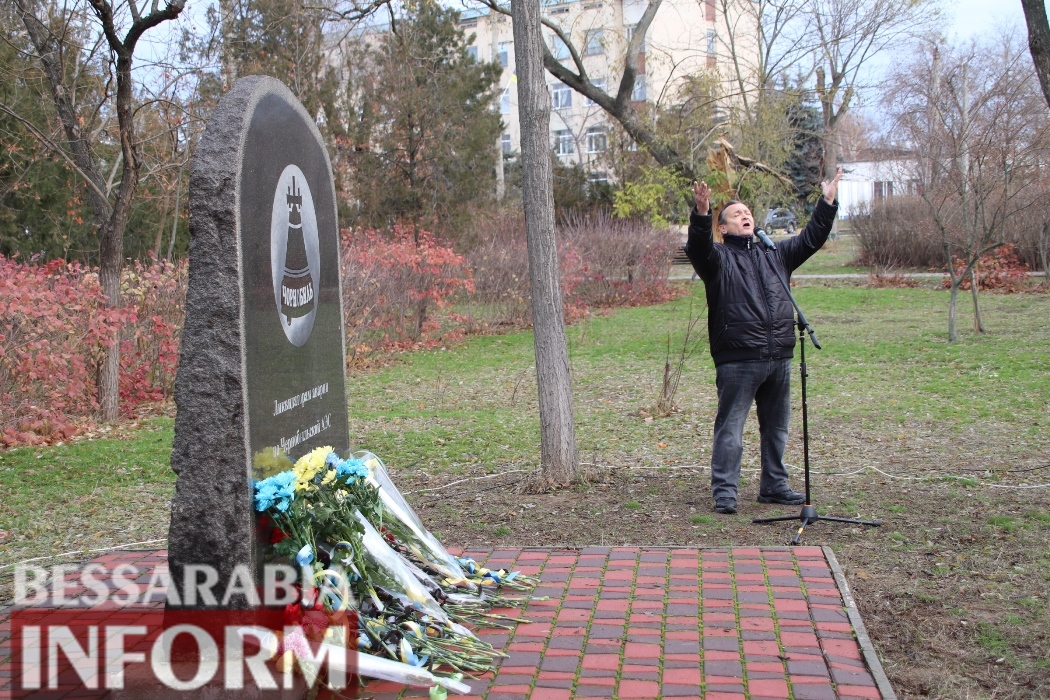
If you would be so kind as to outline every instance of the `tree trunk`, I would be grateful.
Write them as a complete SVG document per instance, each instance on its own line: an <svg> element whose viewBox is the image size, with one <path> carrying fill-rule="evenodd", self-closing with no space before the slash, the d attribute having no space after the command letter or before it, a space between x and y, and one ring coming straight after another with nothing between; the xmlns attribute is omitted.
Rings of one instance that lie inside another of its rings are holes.
<svg viewBox="0 0 1050 700"><path fill-rule="evenodd" d="M161 256L161 248L163 241L168 210L167 206L168 200L165 195L162 199L161 216L159 224L157 228L153 249L153 255L156 260L160 260Z"/></svg>
<svg viewBox="0 0 1050 700"><path fill-rule="evenodd" d="M228 90L237 79L238 75L237 65L233 48L235 16L234 0L219 0L220 16L220 24L222 35L221 58L222 91Z"/></svg>
<svg viewBox="0 0 1050 700"><path fill-rule="evenodd" d="M173 220L170 240L165 259L170 262L172 258L178 226L180 207L181 183L181 168L177 178L176 185L175 200L173 214Z"/></svg>
<svg viewBox="0 0 1050 700"><path fill-rule="evenodd" d="M567 484L577 479L578 458L575 440L570 368L564 322L554 215L552 163L549 145L550 97L546 85L542 59L543 41L540 29L540 0L512 0L513 27L518 83L519 122L522 126L521 140L522 188L529 260L541 436L541 459L544 478L555 483Z"/></svg>
<svg viewBox="0 0 1050 700"><path fill-rule="evenodd" d="M849 110L854 93L852 86L843 87L845 75L842 69L837 70L831 65L831 74L827 75L823 67L815 68L817 98L820 104L824 130L821 136L824 160L823 164L824 178L829 181L834 178L837 172L839 156L841 152L841 144L839 139L838 126L842 118ZM836 97L842 91L842 96L837 109L835 103Z"/></svg>
<svg viewBox="0 0 1050 700"><path fill-rule="evenodd" d="M1050 282L1050 267L1048 267L1048 258L1050 258L1050 221L1044 221L1040 231L1039 242L1039 250L1040 260L1045 281Z"/></svg>
<svg viewBox="0 0 1050 700"><path fill-rule="evenodd" d="M957 300L960 282L962 278L956 279L953 278L951 283L948 319L948 338L949 342L954 342L958 339L956 326L957 314Z"/></svg>
<svg viewBox="0 0 1050 700"><path fill-rule="evenodd" d="M1050 22L1048 18L1044 0L1021 0L1028 28L1029 48L1046 102L1050 107Z"/></svg>
<svg viewBox="0 0 1050 700"><path fill-rule="evenodd" d="M835 176L837 171L840 148L838 137L834 123L825 127L825 131L822 135L822 139L824 148L824 180L831 181Z"/></svg>
<svg viewBox="0 0 1050 700"><path fill-rule="evenodd" d="M115 230L114 223L111 218L109 223L99 234L99 282L106 297L106 306L121 306L121 269L124 258L124 227L121 226L119 235ZM109 340L109 344L99 377L99 411L104 421L111 423L120 417L121 338L119 327Z"/></svg>
<svg viewBox="0 0 1050 700"><path fill-rule="evenodd" d="M495 171L496 173L496 184L495 197L497 202L502 202L505 196L505 177L504 160L502 140L502 133L497 143Z"/></svg>
<svg viewBox="0 0 1050 700"><path fill-rule="evenodd" d="M981 313L978 296L979 290L978 291L979 278L976 263L970 272L970 278L972 295L974 310L974 315L975 329L978 333L982 333L986 332Z"/></svg>

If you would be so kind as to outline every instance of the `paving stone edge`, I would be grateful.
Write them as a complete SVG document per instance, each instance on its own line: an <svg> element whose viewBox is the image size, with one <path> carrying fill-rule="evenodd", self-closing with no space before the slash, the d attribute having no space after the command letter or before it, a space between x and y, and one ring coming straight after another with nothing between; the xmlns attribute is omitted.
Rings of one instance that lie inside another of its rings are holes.
<svg viewBox="0 0 1050 700"><path fill-rule="evenodd" d="M827 563L831 569L843 600L846 613L853 628L866 663L880 693L884 700L898 700L896 695L882 666L877 653L868 635L859 611L853 598L843 571L832 549L827 546L822 546Z"/></svg>

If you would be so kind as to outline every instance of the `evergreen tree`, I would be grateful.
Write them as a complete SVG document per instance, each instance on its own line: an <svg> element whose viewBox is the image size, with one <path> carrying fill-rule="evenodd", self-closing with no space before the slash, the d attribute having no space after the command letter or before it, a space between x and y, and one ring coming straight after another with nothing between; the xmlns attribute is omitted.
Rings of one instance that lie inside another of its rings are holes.
<svg viewBox="0 0 1050 700"><path fill-rule="evenodd" d="M54 112L46 77L31 57L32 51L15 8L5 4L0 11L4 32L0 47L0 140L4 145L0 159L0 254L28 256L39 255L44 259L84 257L97 252L98 242L82 180L56 152L42 143L31 127L54 142L61 143L61 127ZM96 100L103 84L100 65L92 63L77 65L77 53L71 52L65 57L68 73L79 76L75 88L83 101ZM69 31L76 38L81 38L85 28L71 22ZM99 144L102 157L113 157L115 150ZM98 120L85 125L89 129L98 127Z"/></svg>
<svg viewBox="0 0 1050 700"><path fill-rule="evenodd" d="M787 117L792 133L792 149L784 165L784 172L793 182L797 190L798 202L808 209L815 204L806 200L806 193L813 193L819 196L819 185L823 177L822 163L823 149L823 122L818 107L811 102L795 98L788 106Z"/></svg>
<svg viewBox="0 0 1050 700"><path fill-rule="evenodd" d="M495 187L495 155L502 124L494 105L501 66L496 62L477 62L468 51L469 40L458 27L459 13L442 7L432 0L411 0L404 4L376 45L360 45L348 59L349 78L346 135L351 145L344 161L352 220L365 225L384 226L400 223L418 224L450 234L472 205L493 199Z"/></svg>

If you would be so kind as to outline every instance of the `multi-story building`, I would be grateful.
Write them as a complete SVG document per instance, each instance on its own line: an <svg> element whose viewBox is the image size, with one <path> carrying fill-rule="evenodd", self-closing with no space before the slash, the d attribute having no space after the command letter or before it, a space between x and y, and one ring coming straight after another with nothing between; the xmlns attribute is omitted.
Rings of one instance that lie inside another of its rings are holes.
<svg viewBox="0 0 1050 700"><path fill-rule="evenodd" d="M682 79L705 71L717 77L732 94L741 65L754 65L754 61L740 60L740 51L756 51L757 30L750 7L756 0L664 0L648 29L632 99L662 106L675 104ZM542 0L544 17L554 21L567 33L581 57L592 82L614 95L619 86L627 45L648 4L647 0ZM609 144L609 118L600 107L546 73L553 105L550 124L552 149L565 163L578 163L596 180L604 179L602 156ZM500 81L499 109L506 128L502 136L502 150L509 154L519 152L520 144L512 23L509 16L484 8L464 10L459 26L475 37L470 50L478 60L497 60L504 68ZM544 28L544 38L553 55L576 72L567 46L552 32ZM733 42L725 42L718 34L734 28Z"/></svg>

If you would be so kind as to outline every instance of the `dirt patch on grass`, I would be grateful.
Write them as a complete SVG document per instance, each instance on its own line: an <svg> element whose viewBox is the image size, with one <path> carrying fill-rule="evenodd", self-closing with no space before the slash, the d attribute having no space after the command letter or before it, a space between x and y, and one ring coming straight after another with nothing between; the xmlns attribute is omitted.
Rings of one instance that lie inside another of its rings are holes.
<svg viewBox="0 0 1050 700"><path fill-rule="evenodd" d="M901 698L1029 698L1050 696L1050 619L1047 602L1050 591L1050 488L1027 488L1050 481L1047 453L1029 454L1023 465L989 470L982 448L990 437L974 430L961 436L943 434L926 425L903 426L889 445L845 423L826 429L814 456L813 500L822 514L884 520L880 529L824 521L808 528L803 543L830 545L843 565L871 637ZM418 469L392 469L395 479L424 519L446 544L464 546L661 545L716 546L786 545L794 533L791 524L752 524L750 518L796 514L798 509L757 504L757 471L744 466L739 515L719 516L711 511L708 470L704 468L637 468L636 462L611 460L586 465L587 483L547 493L530 493L522 488L530 472L525 464L496 475L477 469L451 477ZM862 468L864 464L894 465L893 471ZM793 474L793 486L802 488L801 470ZM932 459L923 449L936 451L940 458Z"/></svg>

